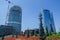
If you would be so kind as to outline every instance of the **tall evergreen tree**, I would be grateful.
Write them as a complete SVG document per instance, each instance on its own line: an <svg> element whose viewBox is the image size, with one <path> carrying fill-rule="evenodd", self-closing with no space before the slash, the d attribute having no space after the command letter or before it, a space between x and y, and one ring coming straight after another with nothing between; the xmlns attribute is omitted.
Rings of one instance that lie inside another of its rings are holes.
<svg viewBox="0 0 60 40"><path fill-rule="evenodd" d="M42 21L42 14L40 14L40 19L39 17L40 21L40 26L39 30L40 28L39 32L40 40L44 40L44 35L45 35L43 26Z"/></svg>

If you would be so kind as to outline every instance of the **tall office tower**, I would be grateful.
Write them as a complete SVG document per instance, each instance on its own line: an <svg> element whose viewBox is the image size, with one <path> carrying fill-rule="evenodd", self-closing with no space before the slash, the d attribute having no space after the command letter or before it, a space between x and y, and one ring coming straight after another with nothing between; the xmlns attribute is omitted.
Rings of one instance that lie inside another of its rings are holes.
<svg viewBox="0 0 60 40"><path fill-rule="evenodd" d="M45 9L41 12L42 16L43 25L45 33L48 31L48 33L55 32L56 32L56 31L54 23L53 15L49 10Z"/></svg>
<svg viewBox="0 0 60 40"><path fill-rule="evenodd" d="M17 34L20 34L21 32L21 28L22 16L22 10L19 6L15 5L12 7L11 7L7 16L6 25L11 26L13 26L16 30Z"/></svg>

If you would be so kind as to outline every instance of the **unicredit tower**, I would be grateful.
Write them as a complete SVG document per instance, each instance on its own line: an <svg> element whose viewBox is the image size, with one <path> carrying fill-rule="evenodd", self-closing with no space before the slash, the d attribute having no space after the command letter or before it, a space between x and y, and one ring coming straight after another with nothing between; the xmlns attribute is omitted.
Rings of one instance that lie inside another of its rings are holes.
<svg viewBox="0 0 60 40"><path fill-rule="evenodd" d="M20 34L21 33L21 29L22 17L22 10L19 6L15 5L16 6L11 7L7 16L6 25L13 26L16 30L17 34Z"/></svg>

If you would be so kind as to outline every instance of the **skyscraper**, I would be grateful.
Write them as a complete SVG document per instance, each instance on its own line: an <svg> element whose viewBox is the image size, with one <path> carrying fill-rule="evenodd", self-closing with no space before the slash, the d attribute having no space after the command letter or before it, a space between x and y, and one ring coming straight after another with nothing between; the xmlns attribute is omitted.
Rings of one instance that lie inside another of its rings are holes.
<svg viewBox="0 0 60 40"><path fill-rule="evenodd" d="M22 10L19 6L15 5L16 6L11 7L7 16L6 25L13 26L16 30L17 34L20 34L21 30L21 26L22 18Z"/></svg>
<svg viewBox="0 0 60 40"><path fill-rule="evenodd" d="M43 18L42 21L43 21L43 25L45 33L46 33L46 27L48 31L48 33L55 32L56 32L55 26L54 23L53 15L49 10L45 9L41 12Z"/></svg>

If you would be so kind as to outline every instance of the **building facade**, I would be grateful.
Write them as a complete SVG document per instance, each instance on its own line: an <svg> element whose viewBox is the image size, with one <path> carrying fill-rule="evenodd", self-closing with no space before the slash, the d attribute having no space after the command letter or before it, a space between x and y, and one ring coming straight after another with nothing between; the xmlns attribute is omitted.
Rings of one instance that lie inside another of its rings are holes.
<svg viewBox="0 0 60 40"><path fill-rule="evenodd" d="M24 35L27 36L39 36L39 29L32 29L28 30L25 30Z"/></svg>
<svg viewBox="0 0 60 40"><path fill-rule="evenodd" d="M21 33L21 28L22 16L22 10L19 6L15 5L14 6L10 8L9 13L7 15L6 25L13 26L16 30L18 35L19 34Z"/></svg>
<svg viewBox="0 0 60 40"><path fill-rule="evenodd" d="M0 37L10 35L15 35L16 33L16 31L13 27L13 26L1 25L0 26Z"/></svg>
<svg viewBox="0 0 60 40"><path fill-rule="evenodd" d="M45 32L45 34L48 29L48 33L55 32L56 32L55 26L54 22L53 15L49 10L45 9L41 12L42 16L43 26ZM46 29L47 29L47 30L46 31Z"/></svg>

